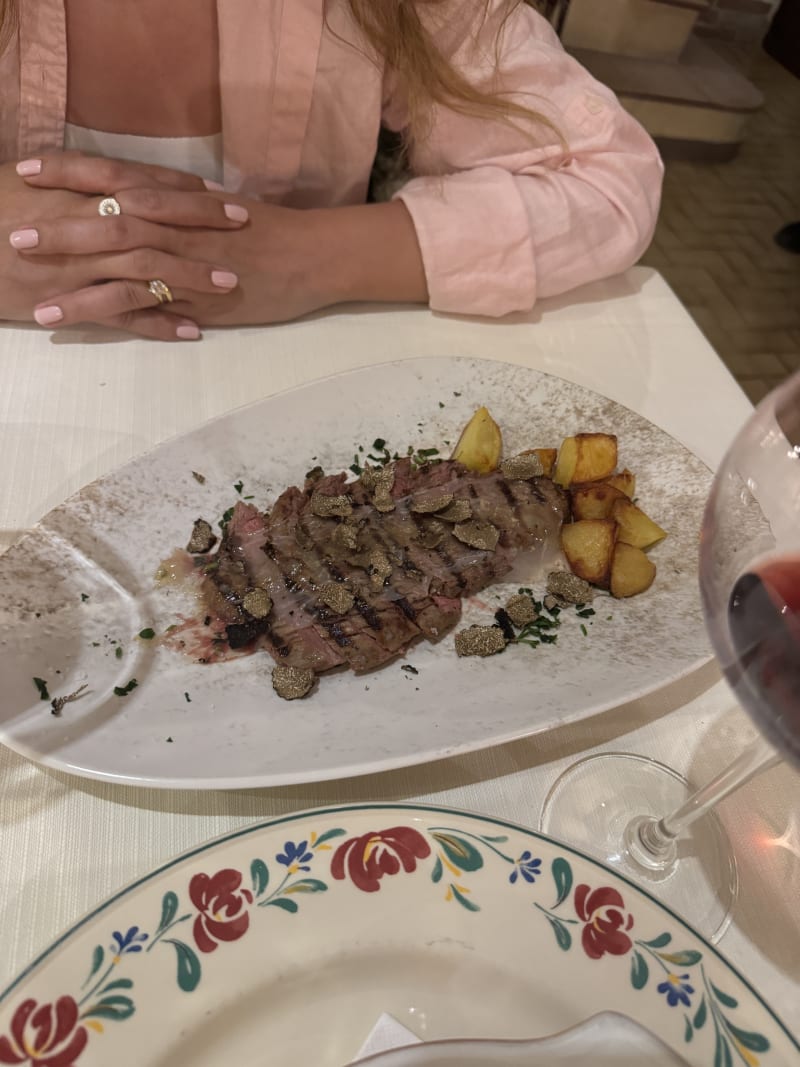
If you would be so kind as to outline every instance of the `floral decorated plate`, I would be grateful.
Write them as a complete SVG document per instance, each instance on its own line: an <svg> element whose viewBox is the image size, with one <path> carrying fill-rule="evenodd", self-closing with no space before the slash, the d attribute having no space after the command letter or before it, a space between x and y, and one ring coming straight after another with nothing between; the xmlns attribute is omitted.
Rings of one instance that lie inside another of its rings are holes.
<svg viewBox="0 0 800 1067"><path fill-rule="evenodd" d="M291 815L220 838L166 864L94 910L41 956L0 997L0 1063L35 1067L158 1067L293 1063L338 1067L353 1060L379 1016L386 1011L424 1041L451 1038L531 1038L563 1030L601 1011L620 1012L645 1027L694 1067L787 1067L798 1062L800 1047L744 977L672 913L620 876L538 833L493 818L422 805L353 805Z"/></svg>

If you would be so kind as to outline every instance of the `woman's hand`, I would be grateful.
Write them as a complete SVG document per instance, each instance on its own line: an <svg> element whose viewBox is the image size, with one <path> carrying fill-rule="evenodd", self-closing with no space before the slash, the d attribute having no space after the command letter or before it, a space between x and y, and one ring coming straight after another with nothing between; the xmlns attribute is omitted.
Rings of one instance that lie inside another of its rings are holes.
<svg viewBox="0 0 800 1067"><path fill-rule="evenodd" d="M200 324L259 324L285 321L315 310L347 300L426 301L427 290L420 252L410 217L401 202L330 209L297 210L245 199L218 192L194 193L248 210L249 223L237 229L169 225L168 195L158 179L166 173L175 184L187 177L134 164L113 163L113 174L105 171L111 161L66 155L44 162L41 173L28 179L33 184L63 184L73 190L100 195L109 191L139 188L146 180L165 206L158 229L159 250L187 262L223 263L238 276L239 285L230 293L192 290L166 274L158 274L172 289L175 299L169 311L185 314ZM136 329L136 317L141 314L137 291L110 284L59 293L49 302L59 316L52 326L125 316L129 329ZM110 231L103 228L109 219L97 219L92 225L66 226L58 222L41 225L37 245L27 255L92 255L108 240ZM143 239L134 226L126 234L127 242ZM115 193L122 204L125 195Z"/></svg>
<svg viewBox="0 0 800 1067"><path fill-rule="evenodd" d="M28 321L34 316L43 326L85 320L125 328L149 337L169 340L199 337L198 325L176 309L160 310L146 283L158 277L185 294L227 294L237 285L237 276L226 265L185 257L169 250L168 234L176 227L236 230L247 222L247 209L210 193L199 178L160 168L138 167L66 153L15 166L0 165L0 223L10 240L0 243L0 318ZM113 190L123 210L121 215L99 216L99 195L91 195L94 185L102 192ZM82 188L68 189L47 187L83 169L89 170L95 177ZM66 291L79 292L78 316L65 317L56 299Z"/></svg>

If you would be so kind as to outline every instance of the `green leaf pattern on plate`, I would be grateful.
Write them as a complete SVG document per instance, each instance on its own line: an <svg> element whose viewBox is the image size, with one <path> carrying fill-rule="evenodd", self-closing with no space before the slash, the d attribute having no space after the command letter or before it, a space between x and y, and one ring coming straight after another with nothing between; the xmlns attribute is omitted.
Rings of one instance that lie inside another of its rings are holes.
<svg viewBox="0 0 800 1067"><path fill-rule="evenodd" d="M160 945L172 946L178 988L189 995L201 985L204 966L213 965L213 953L246 935L259 909L273 909L295 917L308 903L302 899L327 895L334 882L343 882L348 891L378 892L385 877L425 875L430 885L444 890L444 900L474 914L482 909L468 882L475 874L493 877L495 869L513 887L510 891L529 895L533 914L545 917L560 949L580 962L630 955L630 985L643 995L657 998L675 1017L687 1045L710 1024L712 1028L713 1067L759 1067L760 1057L770 1052L770 1040L732 1020L738 1001L709 980L701 950L672 948L672 935L665 931L647 938L634 937L635 920L616 887L576 885L572 865L563 855L552 860L549 880L543 876L540 859L527 849L516 856L504 850L508 836L487 836L441 826L425 827L397 826L348 838L345 828L333 828L298 841L287 841L270 863L256 856L250 863L248 889L242 872L226 868L213 874L195 873L186 886L164 892L158 922L147 933L138 926L113 933L111 946L96 945L77 997L65 993L52 1004L23 1000L16 1008L8 1035L0 1034L0 1064L34 1064L41 1061L39 1037L42 1018L52 1017L50 1045L59 1050L53 1064L75 1065L92 1037L103 1033L105 1024L123 1022L135 1013L133 962ZM333 851L327 872L320 854Z"/></svg>

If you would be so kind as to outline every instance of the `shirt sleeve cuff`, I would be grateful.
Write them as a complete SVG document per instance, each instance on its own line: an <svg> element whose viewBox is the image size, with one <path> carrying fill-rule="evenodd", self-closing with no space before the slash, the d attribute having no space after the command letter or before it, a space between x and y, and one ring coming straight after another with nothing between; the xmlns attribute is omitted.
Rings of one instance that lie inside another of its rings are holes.
<svg viewBox="0 0 800 1067"><path fill-rule="evenodd" d="M448 176L429 176L413 178L394 195L405 204L413 220L421 252L428 286L430 308L443 312L498 317L514 311L528 310L535 303L537 290L535 260L526 210L512 175L496 167L482 167Z"/></svg>

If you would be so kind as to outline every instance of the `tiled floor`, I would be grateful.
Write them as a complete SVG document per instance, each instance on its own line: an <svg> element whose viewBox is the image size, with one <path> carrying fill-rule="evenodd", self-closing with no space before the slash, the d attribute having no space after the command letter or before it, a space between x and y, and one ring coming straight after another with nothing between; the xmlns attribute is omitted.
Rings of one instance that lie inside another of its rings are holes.
<svg viewBox="0 0 800 1067"><path fill-rule="evenodd" d="M765 95L765 107L749 121L748 135L736 160L715 166L673 161L667 165L662 211L653 244L642 260L659 270L695 318L702 330L754 403L800 365L800 256L783 250L773 242L773 234L787 222L800 221L800 81L761 51L737 55L738 66Z"/></svg>

